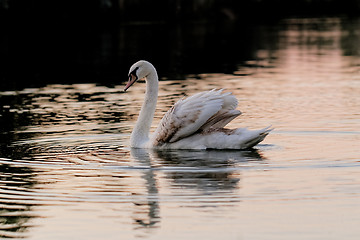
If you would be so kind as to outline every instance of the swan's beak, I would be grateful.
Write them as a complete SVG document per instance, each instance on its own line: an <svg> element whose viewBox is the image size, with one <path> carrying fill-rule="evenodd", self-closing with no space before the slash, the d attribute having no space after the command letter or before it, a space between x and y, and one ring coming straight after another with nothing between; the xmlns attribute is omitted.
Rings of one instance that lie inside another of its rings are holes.
<svg viewBox="0 0 360 240"><path fill-rule="evenodd" d="M138 80L137 76L131 73L130 75L129 73L129 78L128 82L125 87L124 90L125 91L129 88Z"/></svg>

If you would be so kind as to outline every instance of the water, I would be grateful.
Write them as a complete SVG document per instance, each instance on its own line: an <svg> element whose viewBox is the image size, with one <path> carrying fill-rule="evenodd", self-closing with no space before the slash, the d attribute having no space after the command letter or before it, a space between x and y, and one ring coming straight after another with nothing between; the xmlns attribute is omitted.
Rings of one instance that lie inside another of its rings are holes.
<svg viewBox="0 0 360 240"><path fill-rule="evenodd" d="M126 93L122 92L124 85L119 84L112 87L94 84L49 84L42 87L0 92L1 109L0 176L0 235L5 238L46 239L249 239L358 239L360 219L360 47L360 22L332 18L328 19L287 19L278 25L262 26L264 38L255 40L256 48L246 60L238 64L232 74L216 73L190 74L183 80L161 80L159 101L153 128L170 106L183 96L214 88L224 88L236 94L243 115L233 121L230 126L260 128L272 124L275 130L253 151L157 151L133 150L128 147L130 134L142 102L145 83L137 83Z"/></svg>

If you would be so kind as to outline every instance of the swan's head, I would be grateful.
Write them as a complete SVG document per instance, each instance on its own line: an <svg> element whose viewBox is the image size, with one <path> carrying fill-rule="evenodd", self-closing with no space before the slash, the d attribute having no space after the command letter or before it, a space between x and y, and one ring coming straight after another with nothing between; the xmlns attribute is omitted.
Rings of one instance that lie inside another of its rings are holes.
<svg viewBox="0 0 360 240"><path fill-rule="evenodd" d="M124 90L125 91L133 85L137 80L146 78L149 74L155 72L156 74L156 71L153 65L149 62L144 60L140 60L132 65L129 71L128 78L129 78L128 82L125 87Z"/></svg>

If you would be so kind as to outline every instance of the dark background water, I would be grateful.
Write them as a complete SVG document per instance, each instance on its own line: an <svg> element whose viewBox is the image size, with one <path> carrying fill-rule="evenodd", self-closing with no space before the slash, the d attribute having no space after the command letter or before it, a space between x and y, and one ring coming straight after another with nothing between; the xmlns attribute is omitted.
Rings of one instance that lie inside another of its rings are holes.
<svg viewBox="0 0 360 240"><path fill-rule="evenodd" d="M275 41L269 43L269 36L277 34L277 29L268 28L273 25L278 27L283 18L291 16L331 16L335 15L350 18L358 16L360 11L360 0L339 0L286 1L282 0L264 1L249 0L245 1L133 1L119 0L66 1L14 0L0 0L0 66L0 89L20 89L31 86L41 86L51 83L64 83L93 82L103 84L112 84L125 81L129 65L140 59L147 59L156 65L163 78L184 79L186 75L208 72L212 73L216 72L231 73L235 71L238 65L255 58L254 53L257 49L266 47L275 48Z"/></svg>

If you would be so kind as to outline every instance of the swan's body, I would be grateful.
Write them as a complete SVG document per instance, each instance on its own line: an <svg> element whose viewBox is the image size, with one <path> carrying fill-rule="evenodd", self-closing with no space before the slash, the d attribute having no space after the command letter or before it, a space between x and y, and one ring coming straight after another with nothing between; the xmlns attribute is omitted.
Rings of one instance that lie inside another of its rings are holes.
<svg viewBox="0 0 360 240"><path fill-rule="evenodd" d="M139 61L130 68L129 77L129 81L124 90L126 90L139 79L146 78L146 95L138 119L131 135L131 147L138 148L158 148L181 149L246 149L254 146L263 140L271 130L269 127L259 130L249 130L244 128L232 129L228 129L224 128L228 123L241 114L240 110L236 110L238 103L237 99L230 93L225 93L221 90L213 90L205 92L201 92L187 98L179 100L163 117L153 135L149 138L149 132L156 108L156 104L158 96L158 75L153 65L146 61Z"/></svg>

